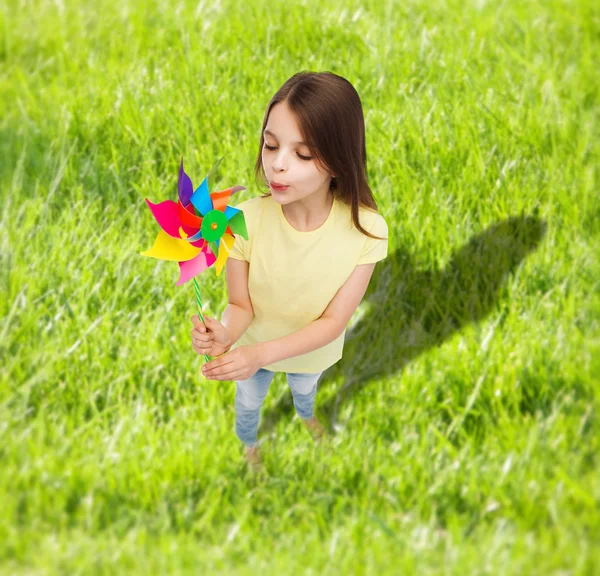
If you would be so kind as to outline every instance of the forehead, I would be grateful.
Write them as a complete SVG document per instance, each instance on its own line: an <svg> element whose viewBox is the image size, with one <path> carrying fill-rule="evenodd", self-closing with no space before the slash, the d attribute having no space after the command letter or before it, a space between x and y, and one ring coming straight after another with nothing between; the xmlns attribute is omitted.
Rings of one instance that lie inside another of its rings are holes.
<svg viewBox="0 0 600 576"><path fill-rule="evenodd" d="M299 126L293 114L286 104L282 102L273 106L270 112L264 133L282 141L287 140L296 144L304 144Z"/></svg>

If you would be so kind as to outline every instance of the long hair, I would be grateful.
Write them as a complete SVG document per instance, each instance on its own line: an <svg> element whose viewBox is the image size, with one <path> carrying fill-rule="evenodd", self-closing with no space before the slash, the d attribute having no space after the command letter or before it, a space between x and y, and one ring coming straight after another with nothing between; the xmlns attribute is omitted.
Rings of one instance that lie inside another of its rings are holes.
<svg viewBox="0 0 600 576"><path fill-rule="evenodd" d="M330 181L330 190L341 200L350 206L353 223L359 231L371 238L381 239L363 228L359 220L359 206L367 207L377 212L377 205L367 180L367 160L363 108L358 93L348 80L331 72L317 72L301 71L289 78L270 100L264 118L260 138L259 150L254 172L257 184L270 188L262 164L263 135L272 106L280 102L285 102L296 118L303 138L319 166L336 176ZM271 196L270 191L262 197Z"/></svg>

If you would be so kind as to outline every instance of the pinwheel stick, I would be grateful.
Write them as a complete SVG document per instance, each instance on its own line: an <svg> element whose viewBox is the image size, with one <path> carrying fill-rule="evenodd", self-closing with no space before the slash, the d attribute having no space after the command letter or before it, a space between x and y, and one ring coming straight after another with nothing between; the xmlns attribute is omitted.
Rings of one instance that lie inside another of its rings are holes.
<svg viewBox="0 0 600 576"><path fill-rule="evenodd" d="M232 249L237 235L248 241L248 233L243 210L229 206L230 196L247 188L240 186L235 186L222 190L210 192L209 182L213 181L216 168L223 158L219 159L213 166L198 188L194 191L192 180L184 171L182 157L178 180L178 201L165 200L156 205L146 198L146 202L154 217L161 227L152 247L140 255L166 260L178 262L180 270L178 286L193 278L199 317L207 329L199 286L195 276L214 265L217 277L221 274L229 253ZM213 358L205 353L205 359L208 363Z"/></svg>
<svg viewBox="0 0 600 576"><path fill-rule="evenodd" d="M207 326L203 315L202 308L202 302L199 288L198 283L195 277L193 279L197 305L198 309L199 316L204 325ZM205 361L208 362L213 358L207 354L205 354Z"/></svg>

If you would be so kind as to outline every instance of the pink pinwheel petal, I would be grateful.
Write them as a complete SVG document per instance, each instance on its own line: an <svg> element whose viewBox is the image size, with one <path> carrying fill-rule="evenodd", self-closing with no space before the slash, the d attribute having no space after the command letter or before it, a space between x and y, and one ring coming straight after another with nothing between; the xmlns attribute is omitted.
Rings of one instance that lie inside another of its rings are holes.
<svg viewBox="0 0 600 576"><path fill-rule="evenodd" d="M203 250L198 255L189 261L179 262L180 272L180 277L177 283L177 287L183 284L213 265L217 258L208 250Z"/></svg>
<svg viewBox="0 0 600 576"><path fill-rule="evenodd" d="M207 242L204 238L200 238L200 239L190 242L190 246L191 245L195 247L203 248L206 244L207 246Z"/></svg>
<svg viewBox="0 0 600 576"><path fill-rule="evenodd" d="M154 204L146 198L146 202L154 217L161 227L168 235L181 240L179 230L181 223L178 217L178 204L170 200L166 200L158 204Z"/></svg>

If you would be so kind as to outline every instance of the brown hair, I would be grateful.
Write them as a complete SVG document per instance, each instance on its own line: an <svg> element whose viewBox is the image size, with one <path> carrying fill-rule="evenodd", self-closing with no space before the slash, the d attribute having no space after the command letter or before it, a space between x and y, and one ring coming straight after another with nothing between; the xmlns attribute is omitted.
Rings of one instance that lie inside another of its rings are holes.
<svg viewBox="0 0 600 576"><path fill-rule="evenodd" d="M359 222L359 205L378 211L376 202L367 181L367 161L364 120L362 106L358 93L348 80L331 72L316 72L302 71L289 78L270 100L263 120L258 156L255 166L255 178L258 184L268 186L262 163L262 150L264 143L264 132L272 106L280 102L285 102L296 118L303 137L316 161L322 168L335 175L330 184L330 188L337 197L351 207L352 219L356 228L369 237L383 239L368 232ZM270 192L262 196L269 197Z"/></svg>

